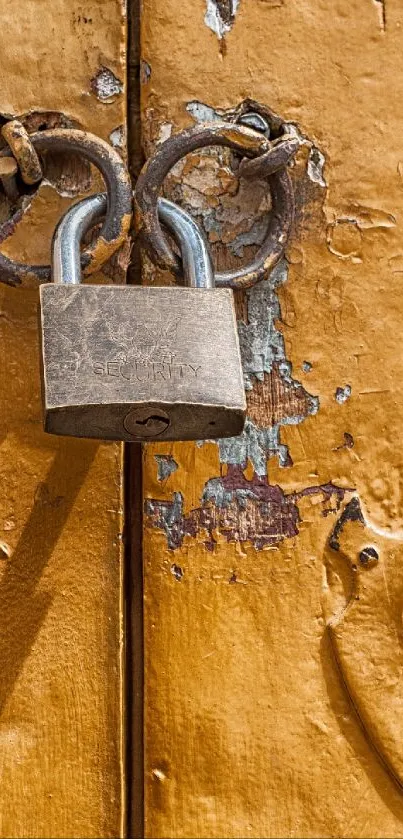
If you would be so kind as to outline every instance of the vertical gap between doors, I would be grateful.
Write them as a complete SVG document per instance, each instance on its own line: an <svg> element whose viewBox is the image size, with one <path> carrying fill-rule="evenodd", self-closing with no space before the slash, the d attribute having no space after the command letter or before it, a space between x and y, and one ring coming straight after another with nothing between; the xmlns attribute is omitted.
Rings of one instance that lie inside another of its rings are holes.
<svg viewBox="0 0 403 839"><path fill-rule="evenodd" d="M144 668L142 514L143 510L142 473L142 445L133 443L125 445L125 538L126 654L126 732L126 776L127 782L126 795L127 805L126 823L128 839L142 839L144 835L144 745L143 731L144 717ZM140 0L127 0L128 6L127 133L128 164L134 185L142 165L141 123L140 116ZM134 241L127 278L128 284L141 284L141 269L139 249Z"/></svg>

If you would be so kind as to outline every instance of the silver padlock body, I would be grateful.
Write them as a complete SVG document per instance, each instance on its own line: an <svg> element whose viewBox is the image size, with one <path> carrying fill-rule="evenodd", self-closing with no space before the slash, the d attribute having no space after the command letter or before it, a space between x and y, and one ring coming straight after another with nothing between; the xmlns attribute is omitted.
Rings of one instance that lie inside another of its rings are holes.
<svg viewBox="0 0 403 839"><path fill-rule="evenodd" d="M228 289L201 289L177 287L151 287L45 284L40 287L42 350L42 383L45 431L55 434L128 441L205 439L233 436L241 433L245 419L246 406L232 290Z"/></svg>

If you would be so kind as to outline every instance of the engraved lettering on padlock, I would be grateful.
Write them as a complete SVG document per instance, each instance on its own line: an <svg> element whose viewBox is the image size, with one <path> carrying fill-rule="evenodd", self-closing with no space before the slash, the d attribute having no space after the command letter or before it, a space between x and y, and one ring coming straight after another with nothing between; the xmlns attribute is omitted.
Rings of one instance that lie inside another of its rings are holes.
<svg viewBox="0 0 403 839"><path fill-rule="evenodd" d="M207 247L195 223L188 214L164 199L160 203L161 219L176 239L181 251L185 277L191 286L154 287L91 285L80 285L80 238L93 224L106 202L99 196L91 196L70 209L59 225L54 237L53 254L58 282L40 287L43 361L42 375L45 429L51 433L119 440L203 439L234 436L242 432L246 408L232 290L214 288L214 277Z"/></svg>
<svg viewBox="0 0 403 839"><path fill-rule="evenodd" d="M128 381L148 381L151 377L155 382L160 377L166 380L169 379L175 380L182 379L187 376L196 378L201 369L201 365L186 363L182 364L162 361L160 362L114 361L100 362L96 361L93 366L93 371L96 376L106 377L114 377L119 376Z"/></svg>

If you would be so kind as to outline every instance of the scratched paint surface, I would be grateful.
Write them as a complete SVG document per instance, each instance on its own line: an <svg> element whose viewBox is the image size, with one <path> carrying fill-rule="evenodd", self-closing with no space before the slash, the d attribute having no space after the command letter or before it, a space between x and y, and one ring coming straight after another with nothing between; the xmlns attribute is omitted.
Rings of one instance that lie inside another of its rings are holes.
<svg viewBox="0 0 403 839"><path fill-rule="evenodd" d="M48 436L42 432L37 314L38 290L33 288L14 289L0 286L0 402L1 406L0 459L0 836L5 837L106 837L123 835L124 778L123 774L121 552L122 514L121 483L122 467L120 446ZM40 123L48 121L50 112L107 139L125 120L125 102L122 93L107 104L90 85L102 65L120 79L125 81L125 10L120 0L91 0L85 3L61 0L7 3L1 0L0 62L2 73L0 113L10 116L36 112L30 118ZM57 218L73 199L96 187L87 167L69 158L62 169L56 159L50 168L49 179L33 196L12 237L1 247L20 261L48 261L51 236ZM0 221L6 219L9 211L3 195L0 201Z"/></svg>
<svg viewBox="0 0 403 839"><path fill-rule="evenodd" d="M147 836L200 837L370 837L403 837L400 661L401 603L399 561L402 551L403 515L401 440L403 412L401 332L402 196L400 73L403 32L399 0L358 0L330 5L322 0L240 2L225 32L205 20L207 3L152 0L144 11L142 31L143 131L146 150L193 120L213 119L249 96L280 114L305 137L292 172L297 198L296 229L284 262L260 289L237 301L250 419L244 436L237 442L148 446L145 456L146 828ZM264 232L265 184L236 188L224 152L188 156L167 179L166 193L181 201L205 225L219 269L246 260ZM358 504L363 519L342 517ZM162 469L155 457L169 458L174 470ZM148 266L145 281L157 281ZM362 604L353 597L362 586Z"/></svg>

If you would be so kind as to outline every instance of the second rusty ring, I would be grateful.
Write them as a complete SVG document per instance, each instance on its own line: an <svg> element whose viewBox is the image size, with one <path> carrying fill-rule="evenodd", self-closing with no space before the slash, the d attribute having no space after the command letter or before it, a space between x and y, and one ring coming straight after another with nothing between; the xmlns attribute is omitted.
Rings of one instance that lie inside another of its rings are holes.
<svg viewBox="0 0 403 839"><path fill-rule="evenodd" d="M266 237L250 264L237 270L215 273L216 287L248 288L267 276L283 255L291 230L294 212L294 200L292 184L284 164L298 148L294 139L286 138L292 144L282 152L261 134L247 127L231 123L217 122L197 126L183 131L164 142L144 166L137 181L134 197L136 224L141 242L153 262L161 268L170 271L180 278L182 271L180 260L172 250L161 226L158 216L158 199L164 179L171 169L182 157L198 148L217 145L229 147L244 158L263 159L258 174L262 177L262 170L268 178L272 204ZM241 165L241 174L247 177L257 177L255 170L248 171L248 164L245 160L244 172ZM275 168L280 159L282 168Z"/></svg>
<svg viewBox="0 0 403 839"><path fill-rule="evenodd" d="M130 178L124 163L115 149L103 140L85 131L70 128L39 131L29 136L30 140L38 153L48 151L77 153L93 164L101 173L105 182L108 198L107 212L99 234L95 241L85 248L82 254L81 264L84 275L90 275L99 269L123 243L129 231L131 219L132 193ZM0 282L15 286L20 284L25 279L41 282L48 282L51 278L51 265L34 265L16 262L0 252ZM0 230L0 242L6 238Z"/></svg>

